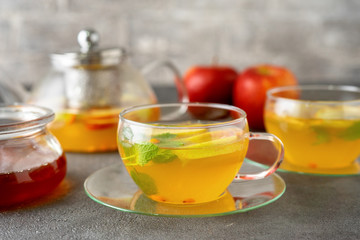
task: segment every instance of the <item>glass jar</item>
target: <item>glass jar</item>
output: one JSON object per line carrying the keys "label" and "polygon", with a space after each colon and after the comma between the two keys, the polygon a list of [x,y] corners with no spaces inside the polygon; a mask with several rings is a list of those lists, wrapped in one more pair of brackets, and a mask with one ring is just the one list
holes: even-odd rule
{"label": "glass jar", "polygon": [[5,207],[19,204],[39,197],[49,193],[57,187],[64,178],[66,174],[66,158],[61,146],[55,137],[46,129],[46,125],[54,119],[54,113],[49,109],[32,105],[27,105],[0,105],[0,207]]}

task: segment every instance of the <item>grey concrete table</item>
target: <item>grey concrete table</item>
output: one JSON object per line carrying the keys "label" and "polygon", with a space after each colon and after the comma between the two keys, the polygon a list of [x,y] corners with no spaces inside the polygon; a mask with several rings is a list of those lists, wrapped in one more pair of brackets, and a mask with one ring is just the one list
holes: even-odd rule
{"label": "grey concrete table", "polygon": [[[328,177],[310,176],[286,173],[279,173],[286,181],[287,189],[283,196],[278,200],[264,207],[248,212],[219,217],[195,218],[176,218],[148,216],[122,212],[106,207],[95,202],[86,195],[83,188],[83,183],[88,176],[97,170],[121,161],[119,155],[115,152],[98,154],[82,154],[68,153],[68,172],[65,180],[56,192],[47,198],[23,208],[0,212],[0,239],[360,239],[360,176],[344,177]],[[172,88],[165,91],[157,91],[160,101],[170,101],[176,99],[176,94]]]}

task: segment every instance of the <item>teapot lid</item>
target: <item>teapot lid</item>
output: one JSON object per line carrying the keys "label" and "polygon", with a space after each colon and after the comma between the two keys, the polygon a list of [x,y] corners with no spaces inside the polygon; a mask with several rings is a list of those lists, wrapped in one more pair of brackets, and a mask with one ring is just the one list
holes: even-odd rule
{"label": "teapot lid", "polygon": [[80,46],[80,51],[61,53],[55,53],[51,55],[52,64],[58,67],[68,67],[89,65],[93,65],[110,66],[118,64],[125,56],[125,49],[117,47],[113,48],[104,48],[102,49],[98,48],[98,45],[100,38],[99,34],[95,30],[91,29],[82,29],[78,34],[77,39]]}

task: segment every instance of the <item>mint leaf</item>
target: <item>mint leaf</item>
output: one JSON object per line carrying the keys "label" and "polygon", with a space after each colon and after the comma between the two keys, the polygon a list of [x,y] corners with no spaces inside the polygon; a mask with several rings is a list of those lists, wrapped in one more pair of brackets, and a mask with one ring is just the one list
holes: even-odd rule
{"label": "mint leaf", "polygon": [[135,154],[135,151],[134,146],[127,142],[122,142],[121,145],[124,152],[126,156],[130,156]]}
{"label": "mint leaf", "polygon": [[165,149],[160,149],[157,154],[153,159],[153,162],[158,163],[167,163],[172,161],[177,157],[172,151]]}
{"label": "mint leaf", "polygon": [[153,137],[159,141],[156,145],[150,142],[140,143],[135,144],[135,148],[137,153],[137,158],[136,163],[141,166],[146,165],[149,161],[153,161],[156,163],[164,163],[169,162],[176,158],[176,155],[169,150],[164,149],[160,149],[161,146],[167,148],[183,146],[185,144],[180,141],[171,141],[170,139],[176,138],[176,135],[171,133],[165,133],[153,136]]}
{"label": "mint leaf", "polygon": [[150,143],[143,143],[139,144],[135,144],[135,147],[138,155],[137,159],[137,163],[141,166],[143,166],[153,159],[157,154],[159,150],[159,147],[154,144]]}
{"label": "mint leaf", "polygon": [[173,148],[182,146],[185,144],[181,141],[168,141],[166,142],[160,142],[156,144],[160,147],[171,148]]}
{"label": "mint leaf", "polygon": [[330,134],[327,131],[327,130],[321,127],[312,127],[312,128],[316,135],[317,140],[314,143],[315,145],[322,144],[330,142],[331,138]]}
{"label": "mint leaf", "polygon": [[158,141],[163,141],[175,138],[176,136],[176,134],[168,133],[164,133],[162,134],[154,135],[153,138],[160,140]]}
{"label": "mint leaf", "polygon": [[157,193],[157,187],[154,180],[149,175],[142,173],[137,172],[136,170],[132,170],[130,173],[131,176],[134,181],[143,192],[148,195],[152,195]]}
{"label": "mint leaf", "polygon": [[348,141],[352,141],[360,138],[360,121],[358,121],[353,124],[353,125],[348,128],[342,133],[338,136],[341,138]]}
{"label": "mint leaf", "polygon": [[135,144],[136,150],[138,155],[137,157],[137,161],[136,161],[138,165],[143,166],[149,162],[149,161],[153,161],[155,163],[165,163],[169,162],[173,160],[177,157],[172,151],[165,149],[160,149],[157,145],[150,143],[144,143],[140,144]]}
{"label": "mint leaf", "polygon": [[168,133],[162,133],[164,134],[159,134],[152,137],[160,141],[156,144],[160,147],[167,147],[167,148],[183,146],[185,144],[181,141],[179,141],[171,140],[177,137],[177,135],[176,134]]}
{"label": "mint leaf", "polygon": [[126,142],[122,142],[121,145],[122,149],[124,153],[123,160],[126,160],[126,165],[133,164],[137,163],[136,162],[136,151],[134,145],[130,145],[132,144]]}

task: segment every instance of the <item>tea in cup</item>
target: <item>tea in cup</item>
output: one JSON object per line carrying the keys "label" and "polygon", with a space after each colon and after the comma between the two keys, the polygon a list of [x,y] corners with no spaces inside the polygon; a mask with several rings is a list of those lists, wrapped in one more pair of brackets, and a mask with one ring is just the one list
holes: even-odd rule
{"label": "tea in cup", "polygon": [[[146,196],[155,201],[174,204],[193,204],[209,202],[218,199],[223,196],[228,186],[234,181],[260,179],[270,175],[277,169],[282,160],[283,154],[282,142],[274,135],[266,133],[249,133],[248,125],[245,112],[237,107],[221,104],[199,103],[173,103],[169,104],[160,104],[146,105],[127,108],[121,112],[118,131],[118,147],[121,158],[130,176]],[[273,142],[278,151],[274,164],[269,168],[259,173],[245,174],[238,174],[248,149],[249,141],[254,139]],[[146,120],[140,121],[132,117],[144,111],[152,111],[157,117],[150,121]]]}
{"label": "tea in cup", "polygon": [[265,122],[266,130],[270,133],[275,134],[283,141],[285,148],[285,158],[283,167],[287,166],[288,169],[301,172],[320,173],[335,173],[344,168],[344,174],[346,169],[351,169],[347,172],[350,173],[352,167],[356,173],[356,160],[360,153],[360,88],[349,86],[309,85],[307,86],[296,86],[275,88],[268,91],[265,109]]}

